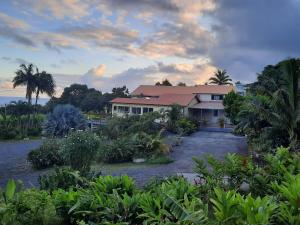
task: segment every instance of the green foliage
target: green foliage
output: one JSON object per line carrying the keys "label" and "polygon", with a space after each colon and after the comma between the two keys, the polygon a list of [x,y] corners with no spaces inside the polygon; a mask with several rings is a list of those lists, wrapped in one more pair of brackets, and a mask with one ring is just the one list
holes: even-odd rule
{"label": "green foliage", "polygon": [[151,164],[168,164],[174,162],[174,160],[168,156],[164,154],[155,154],[157,155],[153,155],[148,158],[147,162]]}
{"label": "green foliage", "polygon": [[89,172],[92,161],[95,160],[96,155],[100,146],[100,140],[97,135],[87,131],[76,131],[78,132],[73,132],[63,141],[62,146],[60,152],[66,164],[70,165],[72,169],[80,171],[81,175]]}
{"label": "green foliage", "polygon": [[55,225],[60,224],[60,217],[57,215],[56,210],[50,195],[47,192],[29,189],[17,193],[5,203],[0,200],[0,225],[39,225],[41,224],[46,225]]}
{"label": "green foliage", "polygon": [[57,189],[62,189],[67,190],[72,187],[74,188],[76,187],[83,186],[87,182],[86,178],[80,176],[79,171],[75,171],[70,168],[55,168],[55,171],[51,173],[46,175],[42,175],[39,177],[39,181],[40,189],[45,190],[51,191],[51,192]]}
{"label": "green foliage", "polygon": [[106,137],[110,139],[115,139],[120,137],[138,133],[139,132],[143,132],[149,134],[155,134],[159,132],[160,128],[154,121],[157,119],[161,118],[161,115],[157,112],[150,112],[152,113],[147,113],[140,116],[136,115],[129,116],[125,117],[114,117],[107,121],[107,122],[106,126],[102,127],[99,128],[98,133],[101,135]]}
{"label": "green foliage", "polygon": [[225,70],[219,70],[219,69],[215,72],[214,76],[209,79],[209,80],[211,84],[224,85],[232,85],[231,81],[233,80],[228,76],[230,75],[227,75],[227,71]]}
{"label": "green foliage", "polygon": [[88,112],[91,111],[99,113],[99,112],[104,111],[105,107],[108,105],[109,101],[117,97],[128,97],[129,92],[126,86],[113,88],[111,93],[103,93],[93,88],[88,88],[87,85],[79,84],[72,84],[68,87],[65,87],[62,95],[58,98],[52,97],[45,107],[48,111],[52,111],[57,105],[64,104],[70,104],[80,109],[84,112]]}
{"label": "green foliage", "polygon": [[[35,114],[34,116],[27,114],[29,115],[24,115],[20,114],[24,112],[20,109],[22,111],[16,111],[12,112],[10,106],[9,110],[5,108],[1,107],[3,108],[0,108],[0,139],[19,139],[30,136],[37,136],[41,135],[42,128],[41,128],[44,118],[43,116],[39,114]],[[19,102],[18,105],[23,103]],[[27,106],[27,103],[23,104]],[[12,104],[7,105],[11,106]]]}
{"label": "green foliage", "polygon": [[124,162],[131,161],[135,151],[135,147],[131,137],[122,137],[114,140],[111,140],[108,144],[102,145],[101,146],[98,153],[98,161],[101,161],[109,163]]}
{"label": "green foliage", "polygon": [[59,148],[60,150],[61,145],[60,141],[55,139],[51,139],[43,142],[41,146],[37,149],[33,150],[29,152],[27,158],[28,160],[32,165],[35,169],[41,169],[53,166],[54,165],[58,165],[56,166],[63,165],[64,161],[59,153]]}
{"label": "green foliage", "polygon": [[68,134],[71,129],[80,130],[85,130],[87,125],[84,117],[80,111],[78,109],[71,105],[58,105],[54,108],[53,112],[48,114],[47,121],[45,125],[45,130],[48,135],[53,137],[63,137]]}
{"label": "green foliage", "polygon": [[226,116],[227,117],[228,117],[233,124],[236,124],[238,120],[238,115],[242,107],[243,101],[244,101],[244,97],[238,94],[233,91],[232,91],[225,95],[225,96],[223,100],[224,109]]}
{"label": "green foliage", "polygon": [[250,97],[247,97],[238,116],[238,128],[246,134],[247,134],[251,142],[253,138],[258,138],[262,132],[268,135],[267,140],[274,140],[270,150],[279,146],[290,146],[292,150],[297,150],[299,146],[299,122],[300,103],[299,99],[300,93],[299,89],[300,67],[300,59],[291,58],[280,62],[274,66],[272,65],[265,67],[262,73],[258,75],[257,82],[251,84],[249,89],[250,93]]}
{"label": "green foliage", "polygon": [[178,132],[185,135],[189,135],[193,133],[197,130],[197,126],[192,122],[194,121],[187,119],[189,118],[182,117],[184,118],[179,119],[176,123],[176,125]]}

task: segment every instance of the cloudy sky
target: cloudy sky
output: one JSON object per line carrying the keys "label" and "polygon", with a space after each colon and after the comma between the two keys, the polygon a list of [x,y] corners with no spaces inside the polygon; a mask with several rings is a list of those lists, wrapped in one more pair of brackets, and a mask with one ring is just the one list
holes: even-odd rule
{"label": "cloudy sky", "polygon": [[84,83],[91,87],[104,91],[108,91],[115,86],[127,85],[131,90],[139,84],[152,84],[166,77],[174,83],[181,81],[191,85],[204,83],[214,72],[218,68],[226,69],[233,79],[248,82],[252,81],[265,65],[272,64],[289,57],[300,57],[300,0],[50,0],[0,0],[0,96],[24,96],[24,89],[13,90],[11,83],[14,73],[20,64],[32,62],[40,68],[54,75],[57,85],[57,93],[61,92],[63,88],[73,82]]}

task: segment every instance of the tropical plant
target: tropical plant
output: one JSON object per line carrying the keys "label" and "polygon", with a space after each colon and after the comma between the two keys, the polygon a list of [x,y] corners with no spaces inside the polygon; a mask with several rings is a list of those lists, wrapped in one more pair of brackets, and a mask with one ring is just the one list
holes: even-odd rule
{"label": "tropical plant", "polygon": [[59,152],[61,145],[60,141],[55,139],[51,139],[43,142],[41,146],[38,148],[29,152],[27,158],[28,160],[32,165],[35,169],[42,169],[56,165],[59,166],[64,164],[64,161],[59,153]]}
{"label": "tropical plant", "polygon": [[225,70],[220,70],[218,69],[215,73],[213,77],[209,78],[209,80],[211,84],[222,85],[232,85],[231,81],[232,81],[230,77],[229,76],[228,74],[227,76],[227,71]]}
{"label": "tropical plant", "polygon": [[100,146],[100,139],[95,134],[88,131],[76,131],[69,134],[67,138],[65,138],[60,149],[60,153],[66,163],[71,166],[72,170],[79,170],[82,175],[86,174],[90,172],[90,168],[92,161],[94,161],[97,153]]}
{"label": "tropical plant", "polygon": [[233,124],[236,124],[238,121],[238,115],[242,108],[242,106],[244,102],[244,97],[238,94],[233,91],[232,91],[225,95],[225,96],[223,100],[224,109],[226,116],[227,117],[228,117]]}
{"label": "tropical plant", "polygon": [[47,119],[45,126],[45,130],[47,135],[51,136],[55,136],[62,137],[68,134],[71,129],[78,130],[85,130],[87,126],[86,119],[78,109],[71,105],[58,105],[54,108],[53,112],[48,114]]}
{"label": "tropical plant", "polygon": [[16,71],[16,75],[13,79],[13,86],[14,88],[18,86],[26,86],[26,99],[28,100],[28,104],[31,104],[32,95],[34,92],[36,88],[36,78],[34,74],[34,65],[32,64],[24,65],[26,64],[21,64],[20,67],[20,69]]}
{"label": "tropical plant", "polygon": [[250,140],[259,136],[263,131],[269,134],[268,139],[273,140],[273,148],[281,145],[286,146],[291,146],[291,150],[297,150],[299,145],[299,112],[300,93],[299,89],[300,65],[300,59],[287,59],[274,66],[267,66],[258,77],[256,82],[250,85],[250,89],[251,97],[247,99],[245,106],[238,115],[238,127],[242,128],[250,136]]}
{"label": "tropical plant", "polygon": [[177,129],[177,133],[179,133],[185,135],[190,135],[196,131],[197,129],[197,127],[193,121],[187,118],[183,117],[181,118],[177,121],[175,122]]}
{"label": "tropical plant", "polygon": [[55,168],[55,171],[52,172],[48,174],[39,176],[39,181],[40,189],[43,190],[51,191],[52,192],[58,189],[68,190],[71,188],[77,188],[82,186],[87,185],[88,182],[87,178],[80,176],[80,175],[79,171],[75,171],[70,168],[66,167],[62,167],[64,168]]}
{"label": "tropical plant", "polygon": [[50,74],[45,71],[39,72],[37,68],[37,71],[35,75],[35,87],[36,97],[35,106],[37,106],[38,99],[40,94],[46,93],[49,97],[52,97],[55,92],[55,83],[53,78],[51,74]]}

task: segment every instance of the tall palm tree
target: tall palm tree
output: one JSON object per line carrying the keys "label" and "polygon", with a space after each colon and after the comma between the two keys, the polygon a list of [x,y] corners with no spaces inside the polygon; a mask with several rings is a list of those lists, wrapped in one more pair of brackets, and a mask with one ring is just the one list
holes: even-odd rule
{"label": "tall palm tree", "polygon": [[28,104],[31,104],[32,95],[35,90],[35,83],[34,66],[33,64],[29,64],[26,66],[25,64],[21,64],[20,67],[20,69],[15,72],[16,76],[13,79],[13,86],[14,88],[18,86],[26,86],[26,99],[28,100]]}
{"label": "tall palm tree", "polygon": [[219,69],[215,72],[214,76],[209,79],[209,80],[211,84],[224,85],[231,85],[232,83],[231,84],[232,79],[227,74],[226,70],[219,70]]}
{"label": "tall palm tree", "polygon": [[50,74],[45,71],[42,71],[41,74],[37,68],[37,71],[35,75],[35,89],[36,97],[35,106],[37,106],[38,99],[40,94],[46,93],[49,97],[52,97],[54,95],[55,91],[55,83],[53,78],[51,74]]}
{"label": "tall palm tree", "polygon": [[283,61],[279,63],[279,67],[285,82],[283,84],[279,89],[272,94],[272,105],[274,106],[274,110],[269,118],[270,124],[276,127],[286,130],[289,136],[290,145],[292,149],[294,149],[299,146],[299,136],[298,138],[300,119],[300,92],[299,88],[300,82],[299,83],[300,75],[300,60],[294,59],[289,59]]}

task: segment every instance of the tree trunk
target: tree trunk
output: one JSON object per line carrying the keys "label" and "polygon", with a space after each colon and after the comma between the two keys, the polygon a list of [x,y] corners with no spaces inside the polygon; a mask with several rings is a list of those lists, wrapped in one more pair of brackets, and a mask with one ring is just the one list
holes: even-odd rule
{"label": "tree trunk", "polygon": [[38,88],[36,94],[35,108],[35,114],[37,114],[37,104],[39,96],[39,92],[40,92]]}

